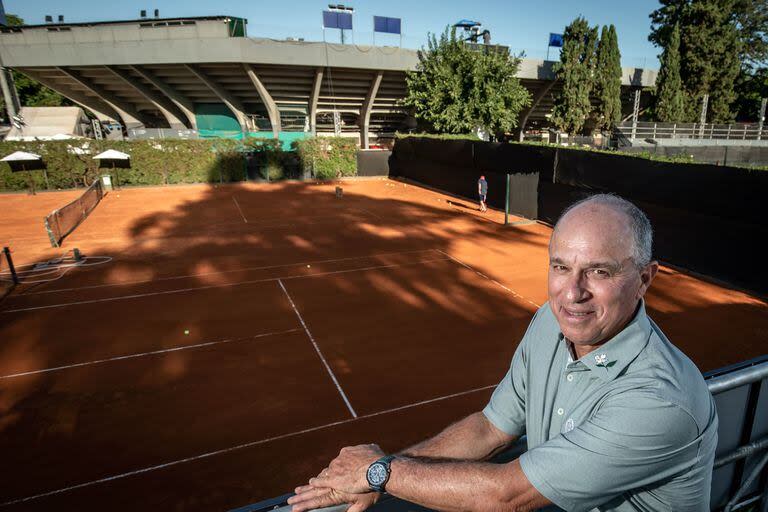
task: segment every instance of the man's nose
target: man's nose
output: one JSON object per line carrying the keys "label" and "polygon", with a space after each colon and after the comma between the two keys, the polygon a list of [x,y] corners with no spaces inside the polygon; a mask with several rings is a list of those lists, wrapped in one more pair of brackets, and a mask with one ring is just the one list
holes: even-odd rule
{"label": "man's nose", "polygon": [[566,299],[570,302],[577,303],[588,299],[589,293],[585,277],[583,273],[579,272],[574,272],[568,276],[565,285]]}

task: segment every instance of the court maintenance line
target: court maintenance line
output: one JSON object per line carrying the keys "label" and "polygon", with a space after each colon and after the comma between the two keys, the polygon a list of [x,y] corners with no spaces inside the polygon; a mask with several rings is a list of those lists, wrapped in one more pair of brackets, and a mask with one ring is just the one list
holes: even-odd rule
{"label": "court maintenance line", "polygon": [[218,340],[190,345],[180,346],[164,349],[120,356],[60,366],[5,375],[0,375],[0,379],[8,379],[25,376],[46,373],[74,368],[94,365],[142,357],[162,354],[216,345],[252,340],[260,338],[302,331],[298,328],[288,330],[279,331],[237,338]]}
{"label": "court maintenance line", "polygon": [[478,275],[488,280],[502,288],[516,297],[527,302],[535,307],[540,308],[540,305],[523,296],[494,279],[475,269],[469,265],[454,257],[439,249],[434,249],[438,252],[444,255],[448,258],[463,266],[469,270],[474,272]]}
{"label": "court maintenance line", "polygon": [[361,259],[395,255],[409,254],[434,251],[436,249],[421,249],[421,250],[381,253],[376,254],[323,260],[319,260],[254,267],[246,267],[241,269],[225,270],[221,270],[176,276],[163,277],[152,279],[128,281],[117,283],[111,283],[96,285],[65,288],[26,293],[12,296],[12,299],[34,295],[56,293],[68,291],[74,291],[107,287],[123,286],[171,280],[187,279],[187,278],[207,276],[238,272],[245,272],[255,270],[264,270],[296,266],[304,266],[308,264],[314,264],[331,263]]}
{"label": "court maintenance line", "polygon": [[161,464],[119,474],[71,486],[1,503],[0,507],[5,507],[60,494],[145,473],[236,451],[272,442],[334,427],[408,409],[470,394],[494,388],[497,384],[493,384],[426,400],[360,416],[313,427],[290,433],[275,436],[197,455]]}
{"label": "court maintenance line", "polygon": [[357,415],[348,398],[344,392],[329,364],[321,351],[290,295],[282,282],[279,278],[277,282],[288,300],[300,322],[304,330],[315,349],[323,364],[350,412],[355,419]]}
{"label": "court maintenance line", "polygon": [[248,223],[248,221],[236,199],[234,195],[233,194],[232,198],[237,208],[245,223]]}
{"label": "court maintenance line", "polygon": [[5,314],[56,308],[70,306],[124,300],[154,296],[175,294],[201,290],[238,286],[282,280],[287,280],[318,277],[355,272],[410,266],[448,260],[451,258],[438,258],[434,259],[410,263],[383,265],[337,271],[321,272],[311,274],[276,277],[222,284],[193,287],[175,290],[170,290],[97,299],[32,307],[12,309],[5,310],[0,312]]}

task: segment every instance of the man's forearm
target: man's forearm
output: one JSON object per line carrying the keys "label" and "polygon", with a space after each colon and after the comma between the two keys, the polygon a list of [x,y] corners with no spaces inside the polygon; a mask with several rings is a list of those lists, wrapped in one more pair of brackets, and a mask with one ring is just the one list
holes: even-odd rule
{"label": "man's forearm", "polygon": [[399,457],[392,462],[390,479],[387,485],[387,492],[397,497],[437,510],[461,511],[476,510],[512,510],[517,511],[534,510],[550,503],[532,487],[516,461],[503,465],[474,462],[426,462],[406,457]]}
{"label": "man's forearm", "polygon": [[403,455],[426,458],[479,461],[488,459],[503,449],[516,439],[516,437],[505,434],[497,429],[490,423],[482,412],[477,412],[450,426],[432,438],[411,447],[401,452]]}

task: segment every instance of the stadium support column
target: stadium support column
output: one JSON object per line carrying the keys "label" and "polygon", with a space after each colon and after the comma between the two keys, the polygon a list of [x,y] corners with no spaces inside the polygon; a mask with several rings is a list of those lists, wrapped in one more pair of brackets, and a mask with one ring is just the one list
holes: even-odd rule
{"label": "stadium support column", "polygon": [[174,103],[187,119],[189,128],[197,130],[197,122],[194,111],[194,105],[192,101],[148,70],[138,66],[128,66],[131,70],[138,74],[151,83]]}
{"label": "stadium support column", "polygon": [[372,108],[380,86],[383,76],[383,71],[377,71],[377,72],[371,83],[368,93],[365,99],[361,110],[359,126],[361,137],[361,145],[362,149],[369,149],[369,125]]}
{"label": "stadium support column", "polygon": [[243,136],[246,137],[250,129],[250,123],[243,104],[222,86],[217,82],[208,76],[201,68],[196,65],[188,64],[184,66],[199,79],[232,111],[239,123]]}
{"label": "stadium support column", "polygon": [[143,114],[139,113],[131,103],[119,98],[112,93],[74,70],[59,67],[57,70],[63,73],[96,95],[103,101],[111,106],[121,117],[126,128],[143,128],[145,125],[145,120]]}
{"label": "stadium support column", "polygon": [[316,136],[317,116],[317,109],[319,96],[324,73],[322,68],[316,68],[313,85],[309,101],[309,107],[308,111],[310,118],[310,129],[312,134]]}
{"label": "stadium support column", "polygon": [[122,69],[112,66],[105,66],[111,73],[133,88],[146,99],[154,105],[167,121],[171,129],[184,129],[188,128],[181,119],[185,116],[180,112],[177,112],[177,108],[172,104],[145,85],[138,79]]}
{"label": "stadium support column", "polygon": [[95,114],[100,120],[104,120],[108,119],[116,122],[120,122],[120,116],[116,110],[110,105],[95,97],[89,96],[71,88],[66,87],[52,79],[45,76],[41,73],[26,69],[20,69],[21,72],[33,79]]}
{"label": "stadium support column", "polygon": [[2,92],[9,122],[10,122],[13,117],[17,115],[20,109],[20,104],[16,92],[12,74],[9,69],[0,65],[0,87],[2,87]]}
{"label": "stadium support column", "polygon": [[520,118],[518,130],[518,141],[522,143],[525,126],[530,115],[542,100],[549,92],[556,83],[557,79],[554,79],[543,85],[533,98],[531,106],[523,111]]}
{"label": "stadium support column", "polygon": [[243,64],[246,73],[256,89],[261,99],[267,110],[272,128],[274,138],[278,138],[281,130],[281,126],[280,113],[275,102],[261,81],[253,68],[250,64]]}

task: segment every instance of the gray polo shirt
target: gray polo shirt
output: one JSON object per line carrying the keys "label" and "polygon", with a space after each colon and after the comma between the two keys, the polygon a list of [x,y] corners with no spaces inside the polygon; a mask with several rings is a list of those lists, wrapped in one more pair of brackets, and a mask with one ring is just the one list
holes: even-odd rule
{"label": "gray polo shirt", "polygon": [[570,511],[708,511],[712,468],[717,440],[717,417],[714,402],[698,369],[685,355],[669,342],[656,324],[649,319],[641,302],[636,316],[626,328],[612,339],[581,359],[574,361],[548,303],[538,310],[513,358],[510,370],[498,386],[483,413],[496,427],[511,435],[527,435],[528,451],[519,459],[522,470],[535,488],[560,508]]}

